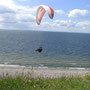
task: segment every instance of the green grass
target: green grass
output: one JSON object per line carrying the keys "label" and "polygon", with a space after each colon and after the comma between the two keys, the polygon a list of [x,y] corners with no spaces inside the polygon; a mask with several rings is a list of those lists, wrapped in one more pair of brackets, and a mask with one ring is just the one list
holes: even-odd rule
{"label": "green grass", "polygon": [[7,76],[9,77],[1,77],[0,80],[0,90],[90,90],[90,76],[76,77],[64,77],[52,79],[48,78],[47,79],[41,78],[34,78],[36,79],[32,78],[26,77],[25,76],[13,77]]}

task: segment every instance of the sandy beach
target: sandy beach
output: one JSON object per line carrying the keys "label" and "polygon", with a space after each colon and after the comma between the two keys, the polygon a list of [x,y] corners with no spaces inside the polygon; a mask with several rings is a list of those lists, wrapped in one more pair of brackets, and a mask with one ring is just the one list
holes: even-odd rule
{"label": "sandy beach", "polygon": [[1,78],[3,76],[18,76],[23,75],[28,76],[34,78],[38,77],[45,78],[52,78],[65,77],[69,77],[73,76],[77,77],[81,77],[85,75],[90,75],[90,69],[80,68],[54,68],[40,67],[27,67],[15,65],[16,66],[12,65],[0,65],[0,74]]}

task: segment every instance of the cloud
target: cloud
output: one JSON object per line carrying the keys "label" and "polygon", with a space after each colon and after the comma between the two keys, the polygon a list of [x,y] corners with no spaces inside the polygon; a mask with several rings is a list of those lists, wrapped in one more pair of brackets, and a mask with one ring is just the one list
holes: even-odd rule
{"label": "cloud", "polygon": [[77,27],[84,29],[88,28],[89,30],[90,26],[90,21],[85,21],[81,22],[79,22],[76,24],[76,28]]}
{"label": "cloud", "polygon": [[62,15],[66,13],[62,10],[55,10],[55,12],[60,15]]}
{"label": "cloud", "polygon": [[[0,28],[5,29],[20,29],[20,30],[24,29],[27,30],[25,29],[30,30],[38,30],[53,31],[57,31],[61,32],[59,31],[63,32],[61,31],[70,32],[90,32],[90,21],[74,22],[76,21],[68,20],[60,20],[56,19],[58,20],[52,19],[54,20],[47,19],[49,20],[43,20],[41,24],[42,25],[37,25],[36,22],[36,14],[37,6],[31,8],[30,6],[25,6],[17,4],[14,0],[0,0]],[[86,17],[88,15],[88,11],[86,10],[75,9],[71,11],[70,10],[69,17]],[[56,13],[60,15],[62,15],[66,13],[62,10],[55,10]],[[45,22],[46,21],[48,22]]]}
{"label": "cloud", "polygon": [[4,19],[1,15],[0,18],[0,22],[4,20]]}
{"label": "cloud", "polygon": [[6,0],[8,1],[4,0],[0,0],[0,21],[1,23],[0,24],[3,24],[3,28],[8,28],[6,27],[10,28],[13,27],[11,28],[16,28],[20,29],[25,27],[26,29],[26,27],[28,28],[31,26],[29,25],[33,25],[31,23],[35,22],[35,14],[37,7],[32,7],[32,8],[28,6],[24,6],[16,4],[13,0]]}
{"label": "cloud", "polygon": [[72,22],[71,20],[55,20],[55,23],[53,23],[57,26],[68,28],[73,27],[75,26],[76,22]]}
{"label": "cloud", "polygon": [[90,34],[90,21],[74,22],[76,21],[68,20],[55,20],[55,22],[51,25],[53,25],[53,29],[54,31],[67,32],[89,32]]}
{"label": "cloud", "polygon": [[1,6],[9,8],[10,9],[15,10],[17,8],[16,3],[12,0],[0,0],[0,6],[3,7]]}
{"label": "cloud", "polygon": [[27,14],[17,14],[16,17],[18,21],[27,22],[34,22],[35,20],[35,16],[34,16],[30,14],[31,15]]}
{"label": "cloud", "polygon": [[86,5],[89,7],[90,7],[90,5]]}
{"label": "cloud", "polygon": [[77,18],[83,18],[88,16],[89,11],[87,10],[74,9],[70,11],[68,15],[68,17]]}
{"label": "cloud", "polygon": [[6,6],[0,5],[0,14],[9,13],[15,13],[15,11],[10,8]]}

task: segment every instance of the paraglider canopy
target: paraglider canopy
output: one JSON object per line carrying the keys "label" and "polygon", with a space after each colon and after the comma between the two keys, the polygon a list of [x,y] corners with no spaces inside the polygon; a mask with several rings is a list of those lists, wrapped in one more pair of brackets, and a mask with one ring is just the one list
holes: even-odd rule
{"label": "paraglider canopy", "polygon": [[54,15],[54,11],[51,7],[44,5],[40,5],[37,10],[36,17],[36,21],[39,26],[40,24],[42,19],[45,13],[46,12],[47,12],[50,19],[53,19]]}

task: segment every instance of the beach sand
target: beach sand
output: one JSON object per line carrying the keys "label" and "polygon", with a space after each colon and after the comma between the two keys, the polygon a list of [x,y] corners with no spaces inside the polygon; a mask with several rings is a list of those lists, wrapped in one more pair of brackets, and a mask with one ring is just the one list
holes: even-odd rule
{"label": "beach sand", "polygon": [[52,78],[65,77],[69,77],[73,76],[78,77],[82,77],[84,75],[90,75],[90,69],[80,68],[54,68],[40,67],[28,67],[20,66],[16,65],[18,66],[14,65],[16,66],[10,65],[0,65],[0,75],[1,77],[6,76],[19,76],[23,75],[28,76],[34,78],[40,77],[41,78]]}

